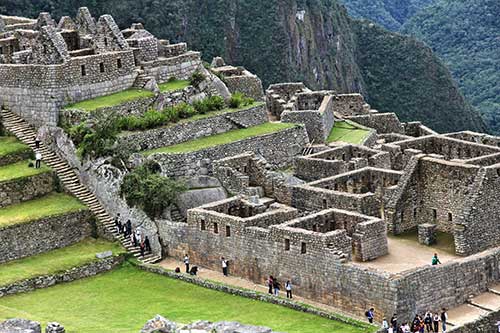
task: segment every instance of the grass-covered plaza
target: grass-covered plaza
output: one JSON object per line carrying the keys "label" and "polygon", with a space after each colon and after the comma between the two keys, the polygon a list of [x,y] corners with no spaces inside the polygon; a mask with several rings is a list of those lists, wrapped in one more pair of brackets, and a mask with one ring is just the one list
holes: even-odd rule
{"label": "grass-covered plaza", "polygon": [[271,327],[275,331],[283,332],[318,333],[349,333],[374,332],[376,328],[366,325],[358,327],[296,311],[280,306],[215,291],[138,269],[126,262],[122,267],[101,275],[28,293],[0,298],[0,320],[15,317],[21,317],[36,320],[45,324],[51,321],[57,321],[63,324],[68,332],[138,332],[145,322],[158,314],[178,322],[187,323],[198,320],[223,321],[237,321],[247,324]]}

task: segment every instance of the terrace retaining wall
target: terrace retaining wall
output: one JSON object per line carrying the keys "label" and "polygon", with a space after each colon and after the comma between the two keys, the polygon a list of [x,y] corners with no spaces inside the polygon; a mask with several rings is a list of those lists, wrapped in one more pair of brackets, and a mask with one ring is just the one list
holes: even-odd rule
{"label": "terrace retaining wall", "polygon": [[294,126],[277,132],[250,138],[230,143],[204,149],[198,151],[174,154],[168,153],[155,153],[147,158],[154,161],[161,165],[162,174],[166,176],[183,176],[197,174],[202,168],[209,169],[204,171],[211,173],[211,163],[212,161],[239,154],[243,152],[253,152],[262,155],[274,168],[285,168],[289,166],[293,163],[293,158],[301,152],[303,147],[309,142],[304,126]]}
{"label": "terrace retaining wall", "polygon": [[24,177],[0,182],[0,208],[10,205],[33,199],[42,196],[51,192],[54,190],[54,185],[55,181],[53,172],[50,171],[29,177]]}
{"label": "terrace retaining wall", "polygon": [[120,255],[88,263],[82,266],[74,267],[65,271],[47,275],[39,276],[32,278],[14,282],[0,287],[0,298],[5,296],[32,291],[38,289],[47,288],[57,284],[69,282],[97,275],[98,274],[112,270],[124,262],[125,255]]}
{"label": "terrace retaining wall", "polygon": [[209,136],[241,128],[256,126],[267,122],[267,114],[265,105],[263,104],[239,111],[230,112],[197,120],[182,122],[155,129],[144,131],[128,132],[120,136],[118,140],[118,145],[130,147],[137,151],[148,150],[176,144],[206,136]]}
{"label": "terrace retaining wall", "polygon": [[56,216],[43,218],[33,221],[0,227],[0,263],[22,258],[34,255],[51,250],[64,247],[80,241],[87,237],[91,236],[93,228],[91,222],[91,214],[89,210],[85,209],[78,211]]}

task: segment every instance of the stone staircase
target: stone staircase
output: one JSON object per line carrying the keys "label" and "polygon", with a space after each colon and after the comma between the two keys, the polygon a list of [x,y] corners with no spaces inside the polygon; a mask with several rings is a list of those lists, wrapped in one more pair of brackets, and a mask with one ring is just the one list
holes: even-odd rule
{"label": "stone staircase", "polygon": [[59,157],[52,151],[42,143],[40,143],[40,148],[36,149],[34,140],[36,136],[35,130],[23,119],[19,116],[8,110],[2,109],[0,113],[4,127],[21,141],[29,146],[35,151],[39,151],[45,164],[52,168],[66,188],[69,192],[89,207],[90,210],[102,225],[106,231],[120,241],[123,246],[137,258],[144,263],[151,264],[160,261],[162,257],[152,254],[146,255],[140,258],[140,248],[134,246],[131,240],[118,233],[115,226],[112,216],[107,213],[94,194],[81,183],[77,175],[71,166],[64,160]]}
{"label": "stone staircase", "polygon": [[135,88],[142,89],[146,86],[147,82],[154,78],[153,77],[146,74],[144,70],[141,69],[137,71],[138,73],[138,75],[135,80],[133,86]]}

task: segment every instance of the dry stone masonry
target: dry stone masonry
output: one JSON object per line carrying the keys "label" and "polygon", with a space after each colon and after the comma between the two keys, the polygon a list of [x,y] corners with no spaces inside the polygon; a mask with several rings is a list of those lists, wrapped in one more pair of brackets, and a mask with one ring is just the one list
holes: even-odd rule
{"label": "dry stone masonry", "polygon": [[[94,20],[87,8],[80,8],[75,18],[64,17],[57,23],[45,12],[35,20],[0,16],[0,105],[13,111],[42,129],[45,141],[77,171],[82,182],[89,186],[110,213],[119,213],[135,226],[140,225],[151,240],[153,251],[181,259],[187,253],[196,264],[219,270],[221,256],[229,259],[229,273],[261,283],[270,273],[281,281],[292,280],[296,294],[330,305],[360,316],[370,307],[374,307],[377,319],[397,313],[400,319],[407,320],[427,310],[461,305],[500,281],[500,138],[473,132],[439,134],[419,122],[401,123],[394,113],[373,111],[360,94],[340,94],[334,91],[312,91],[301,82],[272,84],[264,93],[260,79],[243,68],[226,65],[222,58],[214,58],[210,67],[203,66],[200,53],[188,50],[186,43],[173,44],[157,39],[139,23],[121,31],[109,14]],[[143,131],[121,133],[113,148],[132,147],[135,153],[271,122],[294,123],[291,127],[278,132],[182,153],[135,154],[126,162],[135,167],[149,160],[157,163],[162,175],[182,179],[191,189],[161,219],[151,220],[139,209],[129,207],[119,193],[120,183],[127,172],[114,166],[106,156],[96,161],[79,159],[73,142],[57,125],[59,120],[71,125],[93,118],[94,114],[64,106],[92,98],[131,89],[149,89],[155,96],[100,109],[95,112],[141,115],[151,108],[159,110],[182,102],[191,103],[207,96],[220,95],[227,101],[232,93],[239,92],[265,102],[248,108]],[[0,229],[0,235],[9,233],[5,239],[23,239],[27,244],[49,225],[51,231],[44,249],[33,246],[14,247],[8,242],[0,242],[0,261],[23,257],[73,242],[90,233],[90,224],[75,223],[89,218],[88,213],[80,212],[62,219],[56,218]],[[367,262],[381,260],[392,251],[388,235],[396,236],[414,231],[414,242],[432,246],[443,232],[452,238],[457,258],[440,266],[423,265],[396,273],[366,266]],[[29,178],[26,183],[0,183],[0,191],[12,193],[8,202],[0,195],[0,206],[40,195],[33,188],[50,186],[50,173]],[[346,122],[368,130],[362,145],[345,142],[326,143],[337,122]],[[173,79],[188,79],[196,71],[206,77],[200,85],[173,92],[159,92],[159,85]],[[214,324],[203,322],[184,327],[184,331],[232,330],[233,324]],[[147,333],[161,325],[171,332],[178,332],[179,326],[158,316],[142,329]],[[239,332],[271,332],[265,329],[234,327]]]}

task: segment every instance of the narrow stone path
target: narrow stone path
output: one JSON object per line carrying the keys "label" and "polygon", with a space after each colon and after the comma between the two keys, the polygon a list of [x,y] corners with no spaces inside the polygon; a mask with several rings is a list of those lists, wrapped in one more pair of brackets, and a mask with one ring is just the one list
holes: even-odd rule
{"label": "narrow stone path", "polygon": [[[197,277],[204,279],[223,283],[231,286],[267,293],[269,288],[265,285],[265,281],[262,281],[262,284],[257,284],[249,280],[234,276],[225,277],[222,273],[222,269],[220,272],[205,268],[197,265],[198,269]],[[303,303],[328,312],[340,314],[347,317],[353,318],[360,321],[365,322],[367,318],[358,317],[352,314],[331,306],[317,302],[298,296],[294,295],[292,300]],[[182,274],[185,274],[185,266],[183,262],[179,261],[174,258],[168,257],[161,261],[158,265],[169,270],[174,270],[178,266],[181,270]],[[279,296],[285,298],[287,293],[284,289],[284,285],[285,281],[281,281],[282,287]]]}
{"label": "narrow stone path", "polygon": [[480,316],[488,314],[489,312],[498,311],[500,310],[500,295],[490,291],[488,291],[470,299],[467,303],[449,310],[448,313],[448,323],[454,326],[460,326],[473,321],[477,320]]}
{"label": "narrow stone path", "polygon": [[35,142],[36,132],[26,121],[19,116],[8,110],[4,109],[1,112],[3,126],[25,144],[29,146],[35,151],[39,151],[42,156],[42,160],[55,171],[60,180],[69,192],[85,204],[104,227],[106,231],[120,241],[123,246],[137,258],[141,261],[148,264],[154,263],[159,261],[162,257],[152,254],[140,258],[140,248],[135,246],[130,239],[125,237],[117,232],[114,224],[113,217],[107,212],[94,194],[80,182],[79,178],[71,166],[64,160],[58,156],[41,142],[39,150],[35,148]]}

